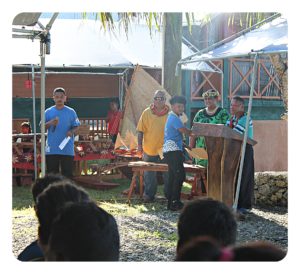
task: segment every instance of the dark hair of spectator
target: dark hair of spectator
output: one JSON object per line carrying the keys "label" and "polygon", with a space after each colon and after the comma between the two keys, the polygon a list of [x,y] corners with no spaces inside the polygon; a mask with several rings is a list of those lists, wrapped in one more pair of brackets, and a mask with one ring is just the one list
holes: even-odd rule
{"label": "dark hair of spectator", "polygon": [[60,182],[51,184],[37,197],[36,209],[36,213],[39,223],[38,231],[39,241],[44,245],[48,243],[51,227],[53,221],[60,211],[64,205],[68,202],[86,202],[90,200],[87,192],[83,189],[75,185],[68,180],[65,180]]}
{"label": "dark hair of spectator", "polygon": [[266,261],[279,261],[283,259],[286,255],[284,251],[270,242],[263,241],[259,241],[241,244],[238,246],[227,247],[223,247],[214,239],[210,237],[201,236],[193,238],[182,246],[177,252],[175,261]]}
{"label": "dark hair of spectator", "polygon": [[235,96],[231,99],[236,101],[243,105],[245,104],[244,99],[241,97],[239,96]]}
{"label": "dark hair of spectator", "polygon": [[232,210],[223,203],[219,201],[208,198],[202,198],[191,202],[185,206],[179,217],[178,224],[178,240],[177,249],[192,238],[199,236],[210,236],[212,237],[223,246],[226,246],[235,243],[236,239],[237,231],[237,224]]}
{"label": "dark hair of spectator", "polygon": [[118,261],[120,245],[119,234],[117,224],[113,216],[92,202],[86,203],[67,203],[53,223],[48,248],[49,254],[46,253],[46,260],[65,261]]}
{"label": "dark hair of spectator", "polygon": [[37,197],[37,196],[43,192],[43,190],[47,188],[50,184],[62,181],[67,179],[62,175],[60,174],[47,174],[42,178],[38,178],[32,186],[32,189],[31,189],[34,202],[36,205]]}

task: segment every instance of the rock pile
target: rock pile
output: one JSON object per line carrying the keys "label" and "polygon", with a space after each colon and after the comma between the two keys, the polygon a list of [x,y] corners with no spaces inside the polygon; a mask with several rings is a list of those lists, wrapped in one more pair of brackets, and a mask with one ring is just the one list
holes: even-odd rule
{"label": "rock pile", "polygon": [[288,192],[287,188],[288,184],[288,177],[287,172],[255,172],[255,183],[254,192],[255,204],[260,205],[284,206],[287,206],[287,200]]}

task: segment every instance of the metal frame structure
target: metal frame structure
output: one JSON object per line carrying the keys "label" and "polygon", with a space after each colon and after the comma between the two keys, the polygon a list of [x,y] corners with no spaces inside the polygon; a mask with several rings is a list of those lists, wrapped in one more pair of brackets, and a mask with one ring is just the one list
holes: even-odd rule
{"label": "metal frame structure", "polygon": [[[27,26],[38,25],[40,28],[40,30],[28,30],[23,28],[19,29],[15,28],[12,29],[13,33],[12,38],[25,38],[33,40],[38,38],[40,41],[40,47],[41,69],[41,176],[44,177],[45,175],[45,118],[44,114],[45,110],[45,55],[50,53],[50,47],[51,43],[50,34],[50,30],[53,24],[59,13],[54,13],[51,18],[48,24],[44,27],[38,20],[40,13],[32,14],[34,13],[24,13],[19,15],[19,20],[13,20],[13,25],[18,25]],[[35,20],[30,22],[26,22],[26,18],[31,17],[29,16],[36,15]],[[34,150],[36,154],[36,137],[34,140]],[[33,96],[35,93],[35,87],[33,83],[32,88]],[[35,170],[37,169],[36,156],[35,158]],[[34,124],[34,133],[36,136],[36,127]],[[34,68],[32,64],[32,72],[34,75]],[[33,101],[34,112],[35,114],[35,105]],[[36,178],[37,178],[36,170],[35,172]]]}

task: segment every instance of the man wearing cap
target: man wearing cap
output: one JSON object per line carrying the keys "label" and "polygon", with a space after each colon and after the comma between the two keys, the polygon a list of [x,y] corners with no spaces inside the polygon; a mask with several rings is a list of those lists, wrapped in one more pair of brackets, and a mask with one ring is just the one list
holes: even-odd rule
{"label": "man wearing cap", "polygon": [[[153,99],[153,103],[147,108],[143,112],[140,118],[137,126],[138,140],[138,151],[143,154],[143,160],[147,162],[163,162],[160,158],[159,154],[162,150],[163,145],[164,141],[164,130],[166,121],[168,116],[169,108],[166,104],[166,93],[162,90],[157,90],[154,95]],[[144,201],[149,202],[154,201],[157,190],[157,185],[156,172],[150,171],[145,171],[144,174]],[[167,192],[168,173],[164,171],[163,175],[165,196]]]}
{"label": "man wearing cap", "polygon": [[[53,98],[55,105],[45,110],[45,129],[47,130],[46,155],[46,163],[47,173],[60,173],[59,171],[61,170],[61,174],[68,178],[72,178],[73,174],[72,174],[74,154],[74,134],[76,134],[78,127],[80,123],[75,110],[65,105],[66,97],[66,93],[64,89],[60,87],[53,90]],[[65,146],[61,145],[64,140],[66,141]]]}

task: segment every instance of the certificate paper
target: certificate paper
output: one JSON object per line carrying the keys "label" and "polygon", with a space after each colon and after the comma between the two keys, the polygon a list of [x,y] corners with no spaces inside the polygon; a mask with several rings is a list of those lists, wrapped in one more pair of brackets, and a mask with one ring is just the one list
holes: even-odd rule
{"label": "certificate paper", "polygon": [[62,151],[71,138],[69,135],[68,137],[67,137],[63,140],[59,146],[59,147]]}

